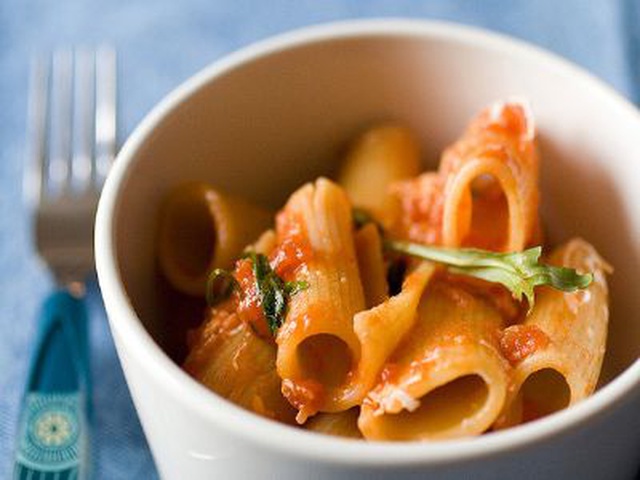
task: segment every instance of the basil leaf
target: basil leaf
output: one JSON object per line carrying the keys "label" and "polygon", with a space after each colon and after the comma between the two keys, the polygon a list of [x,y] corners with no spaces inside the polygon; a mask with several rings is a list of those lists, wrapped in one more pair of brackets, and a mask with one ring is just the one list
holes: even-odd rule
{"label": "basil leaf", "polygon": [[287,310],[289,298],[300,291],[308,288],[308,283],[303,281],[289,282],[284,282],[270,266],[268,259],[265,255],[250,251],[245,253],[244,257],[249,258],[252,264],[256,285],[257,294],[269,328],[272,334],[275,335],[284,322]]}
{"label": "basil leaf", "polygon": [[383,230],[381,224],[376,221],[368,212],[360,208],[352,208],[352,220],[356,230],[363,227],[369,223],[374,223],[382,236]]}
{"label": "basil leaf", "polygon": [[523,295],[527,298],[530,312],[535,302],[534,287],[541,285],[546,285],[565,292],[571,292],[588,287],[593,280],[593,274],[580,274],[574,269],[543,264],[538,262],[542,252],[542,247],[534,247],[521,252],[501,253],[475,249],[455,249],[429,246],[402,241],[384,240],[384,246],[387,250],[448,265],[450,272],[469,276],[504,285],[512,294],[515,299],[521,300]]}

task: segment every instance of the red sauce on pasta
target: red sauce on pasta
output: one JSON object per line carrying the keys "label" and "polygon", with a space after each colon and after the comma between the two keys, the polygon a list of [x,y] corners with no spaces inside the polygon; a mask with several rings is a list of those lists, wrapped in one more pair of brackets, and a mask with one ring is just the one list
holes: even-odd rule
{"label": "red sauce on pasta", "polygon": [[[287,212],[283,211],[276,218],[279,243],[273,250],[269,256],[270,265],[279,277],[286,281],[294,280],[301,267],[308,264],[312,256],[312,251],[303,226],[299,219]],[[245,322],[260,336],[266,339],[272,339],[273,337],[269,329],[258,291],[251,261],[247,259],[241,259],[236,262],[234,276],[241,287],[233,294],[237,304],[237,313],[241,320]]]}
{"label": "red sauce on pasta", "polygon": [[442,226],[444,206],[444,199],[443,192],[444,184],[441,176],[435,173],[426,173],[415,179],[398,183],[393,186],[392,192],[400,201],[402,213],[393,229],[396,235],[414,241],[427,244],[440,244],[442,240]]}
{"label": "red sauce on pasta", "polygon": [[315,414],[324,401],[324,390],[322,385],[318,382],[312,379],[304,379],[295,381],[288,379],[283,379],[282,384],[282,394],[294,408],[298,410],[296,421],[301,424],[305,422],[307,418]]}
{"label": "red sauce on pasta", "polygon": [[524,308],[522,303],[514,299],[512,295],[504,286],[494,283],[468,276],[453,274],[445,270],[442,276],[446,281],[464,289],[475,297],[481,298],[497,310],[508,325],[518,322],[522,319],[524,312]]}
{"label": "red sauce on pasta", "polygon": [[309,263],[313,257],[312,249],[302,222],[294,215],[286,211],[281,211],[276,218],[276,224],[278,239],[279,243],[270,256],[271,265],[277,274],[285,281],[293,280],[296,273],[301,266]]}
{"label": "red sauce on pasta", "polygon": [[234,295],[237,299],[238,304],[237,313],[241,320],[245,322],[259,335],[264,338],[270,338],[271,336],[258,293],[255,278],[251,261],[247,259],[240,259],[236,264],[234,275],[240,286],[239,291],[236,291]]}
{"label": "red sauce on pasta", "polygon": [[485,123],[487,129],[493,130],[499,133],[504,132],[505,135],[516,140],[531,141],[527,138],[530,127],[531,120],[522,105],[513,103],[511,104],[504,104],[498,109],[493,109],[498,111],[487,110],[480,118],[479,123]]}
{"label": "red sauce on pasta", "polygon": [[240,321],[230,304],[224,304],[217,308],[211,308],[207,309],[206,319],[200,327],[187,332],[187,340],[190,351],[189,357],[182,367],[193,376],[206,369],[211,357],[211,352],[217,349],[232,336],[234,330],[240,325]]}
{"label": "red sauce on pasta", "polygon": [[540,329],[534,325],[513,325],[503,331],[500,341],[500,346],[503,354],[508,361],[514,366],[538,350],[546,347],[549,343],[549,337]]}

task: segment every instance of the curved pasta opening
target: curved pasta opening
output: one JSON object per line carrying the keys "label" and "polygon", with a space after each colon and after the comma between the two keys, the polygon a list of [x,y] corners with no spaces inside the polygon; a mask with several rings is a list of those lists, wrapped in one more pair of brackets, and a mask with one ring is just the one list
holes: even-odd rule
{"label": "curved pasta opening", "polygon": [[352,366],[353,360],[352,352],[347,344],[340,338],[331,334],[319,334],[308,337],[297,346],[297,358],[303,377],[315,380],[329,388],[335,387],[343,384]]}
{"label": "curved pasta opening", "polygon": [[489,174],[480,174],[470,184],[471,198],[470,226],[468,233],[462,241],[462,245],[491,250],[497,250],[506,246],[509,240],[509,204],[502,186],[494,176]]}
{"label": "curved pasta opening", "polygon": [[452,437],[451,432],[456,432],[484,409],[489,398],[489,387],[484,379],[480,375],[470,374],[456,378],[430,391],[420,399],[420,405],[414,411],[404,410],[396,414],[386,414],[377,420],[385,433],[385,437],[390,440],[423,440]]}
{"label": "curved pasta opening", "polygon": [[524,219],[522,209],[522,201],[518,192],[518,185],[509,167],[492,157],[480,157],[464,165],[456,174],[447,191],[447,196],[444,207],[443,230],[443,242],[446,246],[455,247],[463,246],[483,248],[491,250],[514,251],[524,248]]}
{"label": "curved pasta opening", "polygon": [[520,394],[522,397],[522,414],[524,422],[531,421],[545,416],[566,408],[570,404],[571,394],[570,387],[565,376],[553,368],[544,368],[529,375],[521,387]]}
{"label": "curved pasta opening", "polygon": [[165,213],[161,235],[161,257],[168,274],[175,270],[174,274],[191,278],[199,278],[205,275],[209,269],[214,252],[216,240],[216,232],[214,220],[208,204],[203,196],[189,195],[176,200]]}
{"label": "curved pasta opening", "polygon": [[489,396],[489,388],[486,382],[480,375],[472,374],[460,377],[432,390],[420,399],[420,406],[412,412],[405,410],[395,415],[388,415],[389,420],[395,422],[404,439],[438,437],[440,433],[459,427],[468,419],[473,417],[484,408]]}
{"label": "curved pasta opening", "polygon": [[305,424],[304,428],[315,432],[347,438],[363,439],[362,435],[357,425],[357,422],[360,411],[359,407],[354,407],[344,411],[332,413],[321,413],[313,417]]}

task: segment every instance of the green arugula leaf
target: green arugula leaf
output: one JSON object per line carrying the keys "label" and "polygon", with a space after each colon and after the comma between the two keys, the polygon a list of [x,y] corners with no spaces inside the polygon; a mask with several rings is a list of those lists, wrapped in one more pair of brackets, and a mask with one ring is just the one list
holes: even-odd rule
{"label": "green arugula leaf", "polygon": [[369,214],[361,208],[354,207],[352,210],[352,220],[357,230],[362,227],[368,223],[373,222],[373,220]]}
{"label": "green arugula leaf", "polygon": [[547,285],[562,291],[571,292],[588,287],[593,279],[592,273],[580,274],[574,269],[554,266],[538,263],[543,249],[539,246],[520,252],[500,253],[476,249],[456,249],[428,246],[402,241],[384,240],[384,247],[390,251],[440,263],[447,265],[451,272],[482,279],[490,282],[499,283],[509,289],[515,299],[521,300],[523,295],[527,298],[530,312],[535,302],[534,287],[541,285]]}
{"label": "green arugula leaf", "polygon": [[[284,282],[270,266],[268,259],[265,255],[249,251],[244,254],[242,258],[248,258],[251,262],[256,284],[257,293],[270,330],[274,336],[283,323],[286,313],[290,297],[308,288],[308,281],[294,281]],[[206,289],[206,298],[208,305],[214,306],[229,297],[235,289],[240,290],[240,286],[232,272],[219,268],[212,271],[208,278]]]}
{"label": "green arugula leaf", "polygon": [[252,251],[245,253],[244,257],[251,260],[256,283],[256,289],[267,323],[272,334],[275,335],[284,322],[287,310],[289,298],[299,292],[308,288],[308,283],[304,281],[284,282],[271,267],[266,256]]}
{"label": "green arugula leaf", "polygon": [[374,223],[376,226],[382,235],[383,229],[381,225],[366,211],[360,208],[356,207],[352,209],[352,220],[354,225],[356,229],[360,229],[369,223]]}

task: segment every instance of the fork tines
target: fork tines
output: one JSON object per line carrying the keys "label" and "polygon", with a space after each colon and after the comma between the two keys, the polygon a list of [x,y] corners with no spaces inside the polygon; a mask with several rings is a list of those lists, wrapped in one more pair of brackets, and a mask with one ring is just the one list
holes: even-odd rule
{"label": "fork tines", "polygon": [[32,200],[38,202],[57,197],[99,192],[115,154],[116,136],[116,61],[115,52],[111,47],[103,46],[94,51],[87,48],[61,49],[54,52],[51,59],[40,55],[33,59],[31,73],[28,127],[28,139],[30,163],[27,172],[27,191]]}

